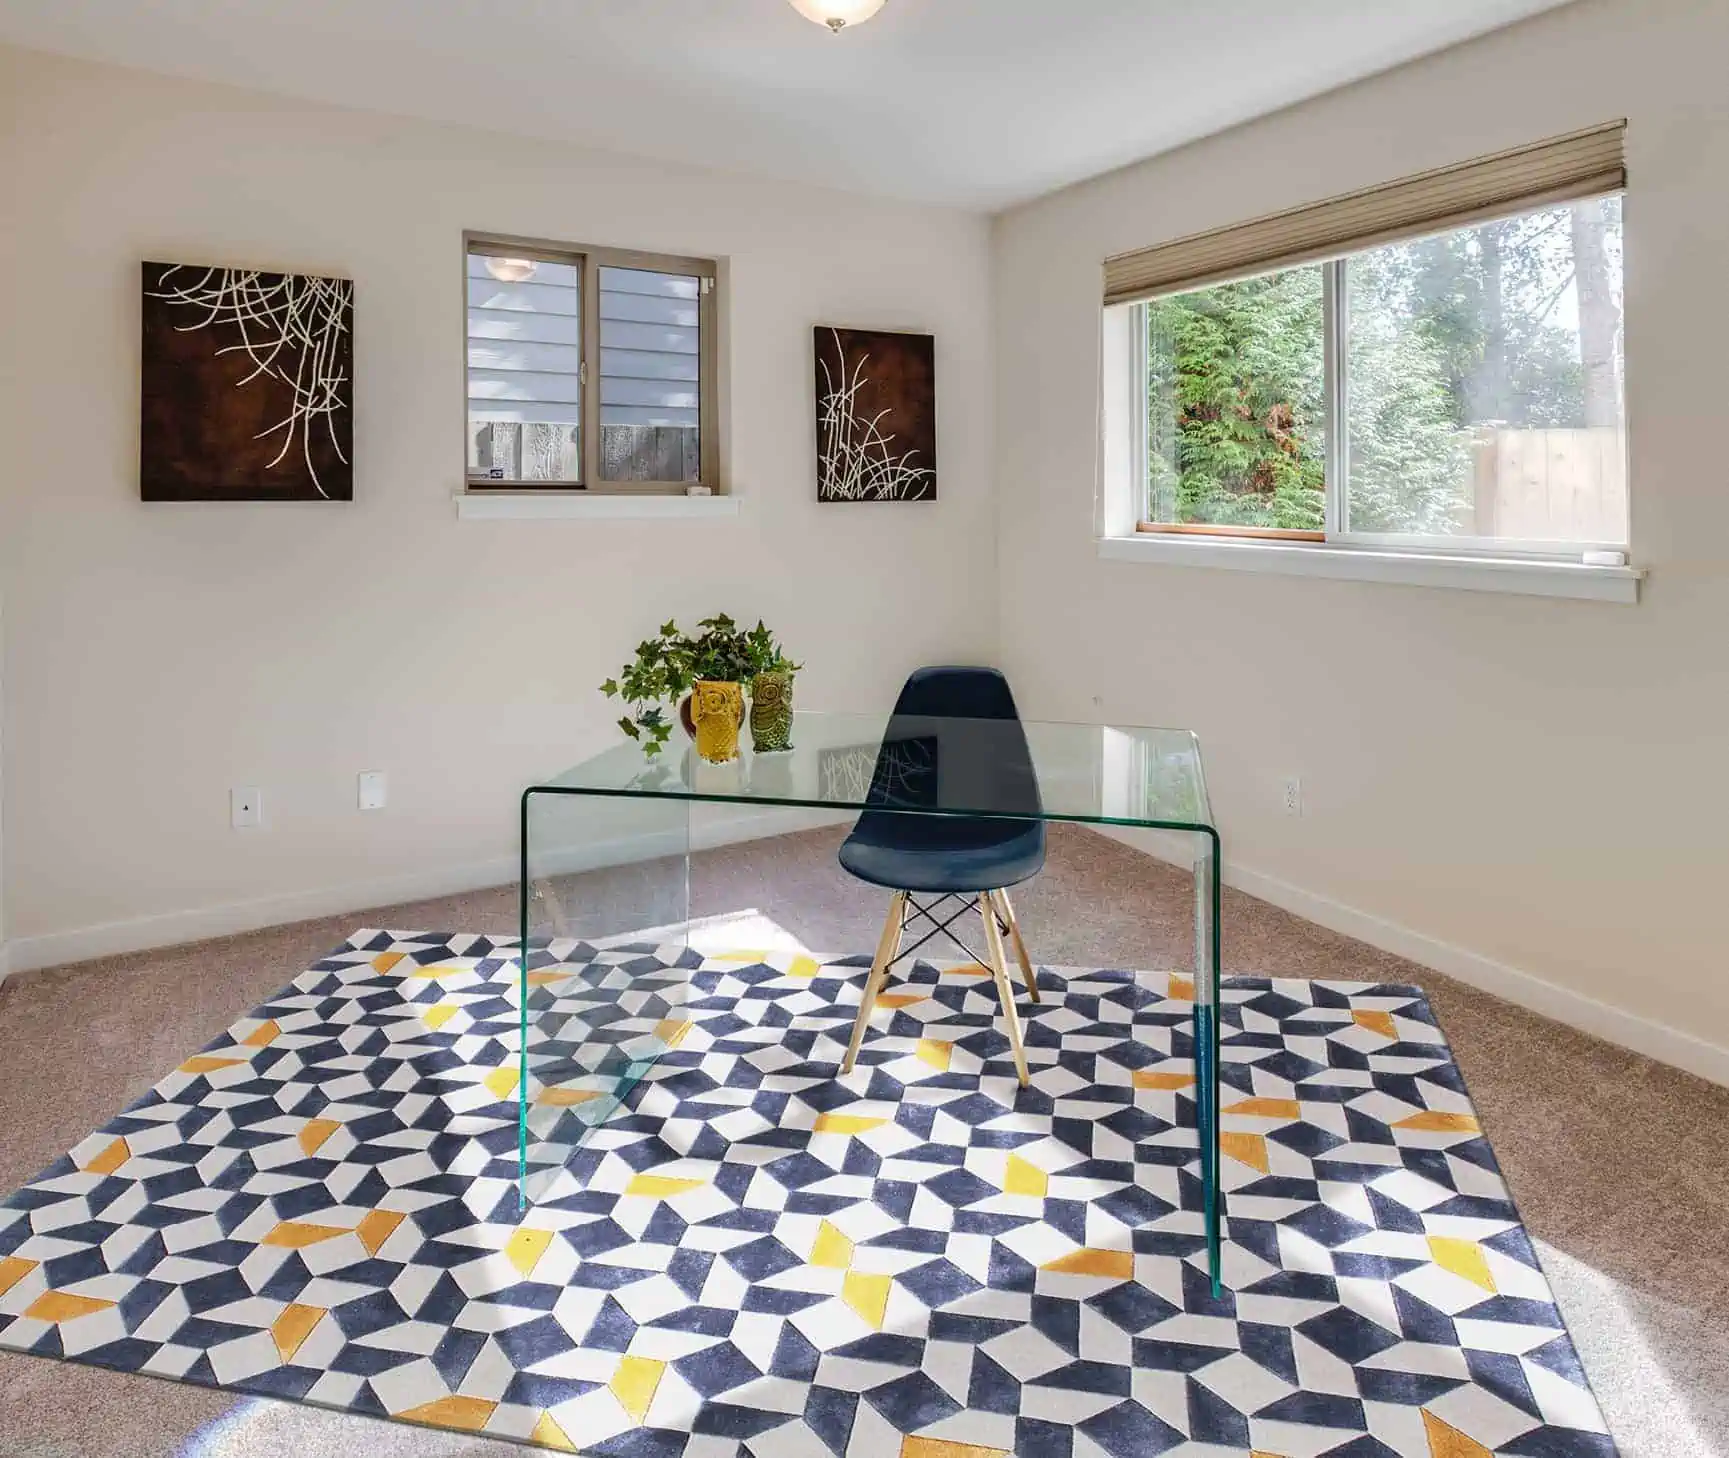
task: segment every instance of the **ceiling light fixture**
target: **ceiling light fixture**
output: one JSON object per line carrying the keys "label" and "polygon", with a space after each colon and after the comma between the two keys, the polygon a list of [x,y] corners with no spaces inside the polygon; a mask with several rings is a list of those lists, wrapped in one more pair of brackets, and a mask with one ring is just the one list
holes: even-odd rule
{"label": "ceiling light fixture", "polygon": [[789,0],[795,9],[812,21],[828,28],[835,33],[868,20],[882,8],[886,0]]}
{"label": "ceiling light fixture", "polygon": [[537,270],[537,262],[525,259],[488,256],[485,261],[486,270],[496,280],[508,283],[522,283],[531,278]]}

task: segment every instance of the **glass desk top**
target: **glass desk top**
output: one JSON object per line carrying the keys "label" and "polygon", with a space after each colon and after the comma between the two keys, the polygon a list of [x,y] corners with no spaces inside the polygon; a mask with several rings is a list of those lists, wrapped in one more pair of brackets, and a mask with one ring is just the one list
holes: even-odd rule
{"label": "glass desk top", "polygon": [[624,742],[530,789],[529,794],[607,795],[834,809],[889,808],[922,814],[1006,817],[1208,831],[1213,825],[1198,742],[1190,731],[1144,727],[799,711],[794,717],[793,749],[756,755],[742,742],[737,761],[708,764],[688,744],[672,743],[652,759],[634,742]]}
{"label": "glass desk top", "polygon": [[[1192,1057],[1205,1241],[1215,1294],[1221,1289],[1218,1068],[1220,850],[1196,736],[1187,730],[1029,721],[799,711],[788,751],[754,753],[744,733],[737,759],[714,765],[678,736],[653,758],[635,740],[620,743],[523,792],[521,810],[519,1154],[523,1208],[552,1190],[588,1139],[688,1031],[692,969],[704,963],[686,937],[693,924],[691,820],[707,805],[897,816],[1060,821],[1184,832],[1193,851],[1195,902]],[[833,1018],[850,1024],[851,1012],[836,1005]],[[822,1064],[825,1077],[841,1077],[838,1065]]]}

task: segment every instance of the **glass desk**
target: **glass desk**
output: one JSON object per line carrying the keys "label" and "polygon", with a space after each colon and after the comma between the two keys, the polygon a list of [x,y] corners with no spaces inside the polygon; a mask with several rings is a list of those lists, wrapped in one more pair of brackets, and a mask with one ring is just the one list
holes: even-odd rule
{"label": "glass desk", "polygon": [[711,841],[747,838],[738,809],[831,812],[838,821],[868,809],[904,815],[984,817],[1146,828],[1179,834],[1191,849],[1195,881],[1193,1045],[1196,1120],[1206,1236],[1215,1292],[1220,1280],[1218,1025],[1221,842],[1211,814],[1197,739],[1187,731],[1137,727],[798,712],[791,749],[709,765],[677,738],[654,760],[629,740],[524,793],[521,801],[521,1063],[518,1079],[522,1203],[526,1208],[689,1025],[677,1014],[690,969],[702,960],[691,948],[690,861],[694,816],[729,815]]}

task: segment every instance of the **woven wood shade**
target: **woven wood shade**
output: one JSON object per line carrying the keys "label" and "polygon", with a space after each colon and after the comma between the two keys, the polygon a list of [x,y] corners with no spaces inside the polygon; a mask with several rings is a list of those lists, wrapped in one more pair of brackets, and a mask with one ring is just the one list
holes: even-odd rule
{"label": "woven wood shade", "polygon": [[1187,291],[1228,280],[1333,258],[1370,247],[1447,230],[1569,200],[1616,192],[1626,187],[1625,124],[1622,120],[1239,224],[1114,257],[1105,263],[1105,303],[1112,306]]}

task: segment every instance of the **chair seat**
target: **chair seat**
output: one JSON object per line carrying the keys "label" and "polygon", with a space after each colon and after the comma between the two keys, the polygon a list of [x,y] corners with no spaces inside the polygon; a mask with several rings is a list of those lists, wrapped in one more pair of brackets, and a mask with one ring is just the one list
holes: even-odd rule
{"label": "chair seat", "polygon": [[1037,875],[1044,865],[1046,848],[1045,825],[1037,821],[884,815],[867,811],[839,851],[840,865],[857,878],[885,888],[930,893],[975,893],[1015,886]]}

